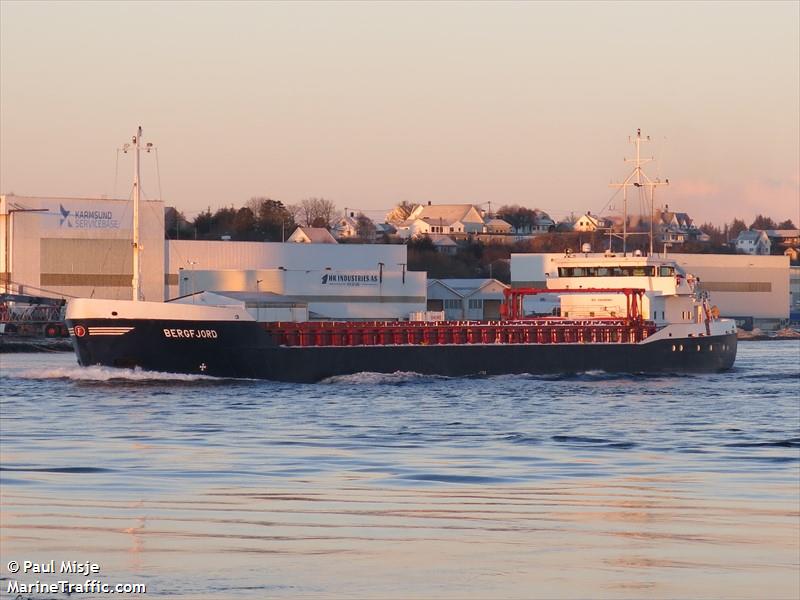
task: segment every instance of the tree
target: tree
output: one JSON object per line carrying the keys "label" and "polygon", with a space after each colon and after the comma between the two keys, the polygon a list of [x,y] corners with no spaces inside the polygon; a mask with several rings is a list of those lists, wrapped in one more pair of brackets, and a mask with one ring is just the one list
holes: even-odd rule
{"label": "tree", "polygon": [[501,206],[496,213],[497,217],[504,220],[512,225],[517,232],[530,231],[537,223],[540,215],[547,217],[547,215],[541,211],[528,208],[516,205],[507,205]]}
{"label": "tree", "polygon": [[777,225],[776,229],[783,230],[789,230],[798,229],[790,219],[788,220],[783,221]]}
{"label": "tree", "polygon": [[777,229],[776,223],[770,218],[759,214],[752,223],[749,228],[751,229],[760,230]]}
{"label": "tree", "polygon": [[231,206],[228,208],[221,208],[216,211],[212,217],[211,222],[211,233],[214,238],[225,236],[233,236],[234,232],[234,223],[236,216],[237,210]]}
{"label": "tree", "polygon": [[184,214],[173,207],[165,207],[165,235],[166,239],[186,239],[194,235],[192,226],[187,220]]}
{"label": "tree", "polygon": [[702,232],[708,235],[710,239],[710,246],[715,247],[724,246],[727,241],[725,232],[716,226],[709,222],[707,223],[703,223],[699,228]]}
{"label": "tree", "polygon": [[264,197],[253,197],[248,202],[248,208],[254,213],[256,228],[261,238],[267,241],[284,241],[296,226],[295,219],[287,208],[279,201]]}
{"label": "tree", "polygon": [[728,239],[733,240],[737,238],[740,233],[747,230],[747,226],[743,220],[735,218],[732,222],[728,228]]}
{"label": "tree", "polygon": [[195,231],[195,236],[201,239],[206,239],[210,236],[212,227],[212,219],[213,217],[209,207],[206,211],[202,211],[195,217],[193,224]]}
{"label": "tree", "polygon": [[306,198],[300,204],[300,209],[301,221],[305,226],[330,228],[336,219],[337,208],[333,202],[323,198]]}
{"label": "tree", "polygon": [[246,206],[239,209],[236,214],[233,222],[234,238],[238,240],[253,240],[257,239],[256,222],[252,209]]}
{"label": "tree", "polygon": [[356,219],[356,235],[363,240],[371,241],[375,239],[376,227],[372,220],[362,213],[359,213]]}
{"label": "tree", "polygon": [[386,223],[397,224],[406,220],[416,207],[416,205],[407,201],[403,201],[398,204],[395,207],[386,217]]}

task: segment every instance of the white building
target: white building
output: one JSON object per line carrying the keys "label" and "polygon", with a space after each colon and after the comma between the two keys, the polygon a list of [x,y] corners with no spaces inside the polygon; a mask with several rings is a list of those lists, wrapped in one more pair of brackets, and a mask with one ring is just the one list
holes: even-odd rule
{"label": "white building", "polygon": [[472,234],[481,233],[486,229],[483,217],[476,207],[470,204],[433,205],[429,204],[416,206],[406,220],[397,225],[397,235],[404,239],[423,234]]}
{"label": "white building", "polygon": [[287,243],[326,244],[337,244],[337,241],[326,228],[308,227],[301,226],[296,229],[286,241]]}
{"label": "white building", "polygon": [[297,306],[306,305],[311,320],[407,320],[411,313],[424,311],[426,304],[426,273],[402,271],[396,268],[392,270],[381,269],[363,270],[337,269],[236,269],[184,271],[180,281],[180,296],[196,294],[202,290],[233,298],[248,298],[252,308],[260,301],[266,310],[287,303]]}
{"label": "white building", "polygon": [[589,212],[587,212],[576,219],[573,224],[572,228],[574,231],[587,232],[593,232],[597,230],[608,226],[605,220],[600,217],[593,215]]}
{"label": "white building", "polygon": [[[194,270],[255,270],[264,269],[315,270],[320,271],[330,269],[361,271],[373,271],[382,268],[386,271],[402,271],[407,263],[407,246],[400,244],[322,244],[286,243],[180,240],[168,240],[165,245],[165,263],[161,272],[166,284],[166,298],[173,298],[179,295],[179,278],[190,278]],[[195,292],[203,289],[195,285]]]}
{"label": "white building", "polygon": [[337,239],[350,239],[358,237],[358,224],[352,212],[348,215],[345,215],[338,220],[334,226],[332,232],[333,236]]}
{"label": "white building", "polygon": [[491,218],[486,223],[486,233],[495,234],[511,234],[513,231],[513,226],[505,220],[498,218]]}
{"label": "white building", "polygon": [[771,248],[771,241],[765,232],[761,230],[748,230],[740,232],[735,241],[735,245],[737,252],[745,254],[756,255],[769,255]]}
{"label": "white building", "polygon": [[[53,297],[86,297],[128,300],[132,295],[132,203],[126,200],[56,197],[30,197],[3,195],[0,199],[0,264],[2,272],[2,290]],[[164,291],[164,204],[160,201],[142,201],[140,211],[141,271],[142,294],[146,300],[162,300]]]}
{"label": "white building", "polygon": [[509,287],[496,279],[434,279],[428,281],[427,290],[427,307],[429,311],[444,311],[446,320],[500,320],[500,307],[504,300],[504,290]]}
{"label": "white building", "polygon": [[[132,203],[126,200],[57,197],[53,198],[10,196],[0,196],[0,291],[55,297],[86,297],[116,299],[127,299],[132,297]],[[179,277],[190,277],[192,270],[231,269],[292,269],[364,271],[403,271],[407,262],[407,249],[404,245],[235,242],[231,241],[164,240],[164,204],[158,202],[142,202],[140,224],[142,289],[145,300],[160,301],[178,296]]]}

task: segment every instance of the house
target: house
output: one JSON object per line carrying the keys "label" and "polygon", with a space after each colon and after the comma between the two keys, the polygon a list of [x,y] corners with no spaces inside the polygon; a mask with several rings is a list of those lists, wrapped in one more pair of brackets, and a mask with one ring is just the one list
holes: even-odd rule
{"label": "house", "polygon": [[573,231],[588,232],[593,232],[599,229],[605,229],[610,226],[606,219],[603,218],[596,215],[592,215],[590,211],[577,218],[573,223],[572,228]]}
{"label": "house", "polygon": [[352,211],[349,215],[345,215],[338,220],[334,225],[332,231],[333,236],[337,239],[348,238],[354,238],[358,237],[358,223]]}
{"label": "house", "polygon": [[406,220],[397,225],[397,232],[400,237],[405,239],[419,235],[432,234],[469,234],[480,233],[485,230],[484,220],[480,212],[472,204],[433,205],[429,203],[415,207]]}
{"label": "house", "polygon": [[696,226],[691,218],[687,213],[669,211],[668,204],[663,210],[659,210],[656,216],[656,224],[654,228],[656,235],[655,241],[659,244],[680,244],[689,241],[708,243],[712,240],[709,235],[703,232]]}
{"label": "house", "polygon": [[428,298],[427,309],[433,311],[444,311],[446,320],[500,320],[500,307],[504,299],[504,290],[509,287],[496,279],[434,279],[428,281]]}
{"label": "house", "polygon": [[486,228],[486,232],[492,234],[511,234],[513,230],[513,226],[505,220],[497,218],[490,218],[485,222]]}
{"label": "house", "polygon": [[431,240],[437,251],[438,252],[443,254],[452,255],[456,254],[459,245],[449,236],[444,234],[429,234],[428,236]]}
{"label": "house", "polygon": [[326,228],[304,227],[297,227],[297,228],[287,240],[287,242],[302,243],[329,244],[337,244],[337,241]]}
{"label": "house", "polygon": [[[527,236],[550,232],[555,230],[555,222],[547,213],[540,209],[529,209],[515,205],[507,208],[509,212],[499,213],[499,217],[507,222],[511,225],[513,233],[519,236]],[[489,221],[487,221],[487,229],[489,225]]]}
{"label": "house", "polygon": [[388,222],[386,223],[376,223],[376,235],[380,236],[381,235],[397,235],[397,230],[395,226]]}
{"label": "house", "polygon": [[771,243],[769,238],[763,230],[748,230],[741,232],[734,242],[737,253],[756,255],[770,255]]}
{"label": "house", "polygon": [[539,209],[534,209],[535,216],[534,217],[534,221],[531,233],[538,232],[542,233],[555,231],[556,223],[547,213]]}
{"label": "house", "polygon": [[780,254],[784,249],[800,249],[800,230],[796,229],[789,229],[785,230],[766,230],[765,232],[771,243],[771,248],[776,252],[780,250]]}

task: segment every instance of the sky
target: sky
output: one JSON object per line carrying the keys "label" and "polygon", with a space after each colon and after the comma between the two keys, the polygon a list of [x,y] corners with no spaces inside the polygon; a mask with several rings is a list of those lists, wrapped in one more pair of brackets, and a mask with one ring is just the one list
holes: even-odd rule
{"label": "sky", "polygon": [[[192,216],[207,207],[242,206],[253,196],[267,196],[291,205],[309,197],[326,197],[347,211],[361,211],[378,220],[398,202],[471,203],[487,208],[513,204],[545,209],[556,219],[588,211],[611,214],[622,209],[622,196],[608,185],[625,179],[633,166],[622,161],[635,150],[627,139],[639,129],[653,141],[642,145],[642,155],[655,158],[644,171],[671,184],[657,190],[655,203],[688,213],[697,222],[727,223],[737,216],[749,223],[758,212],[800,225],[800,2],[405,2],[225,2],[2,2],[0,6],[0,192],[21,195],[127,197],[131,187],[133,159],[116,151],[139,127],[159,151],[143,158],[143,190]],[[632,195],[629,206],[634,213],[641,202]]]}

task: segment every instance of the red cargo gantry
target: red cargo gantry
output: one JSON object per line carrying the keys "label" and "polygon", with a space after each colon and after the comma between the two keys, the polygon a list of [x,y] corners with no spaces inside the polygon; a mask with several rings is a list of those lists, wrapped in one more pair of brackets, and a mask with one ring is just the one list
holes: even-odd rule
{"label": "red cargo gantry", "polygon": [[[656,332],[655,323],[643,319],[640,309],[644,290],[629,288],[555,289],[519,288],[505,290],[506,303],[501,307],[502,321],[449,321],[435,322],[401,321],[344,322],[330,321],[264,323],[265,328],[277,345],[308,347],[330,346],[335,347],[362,346],[508,344],[548,344],[637,343]],[[625,318],[602,318],[568,319],[553,316],[530,318],[523,318],[522,302],[525,295],[576,293],[621,293],[626,295],[627,312]]]}

